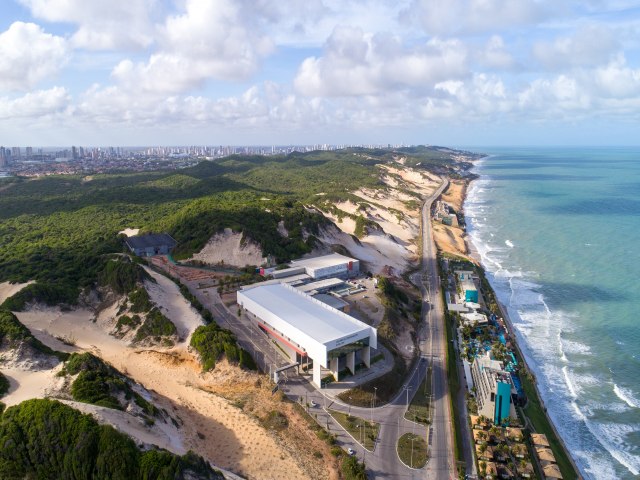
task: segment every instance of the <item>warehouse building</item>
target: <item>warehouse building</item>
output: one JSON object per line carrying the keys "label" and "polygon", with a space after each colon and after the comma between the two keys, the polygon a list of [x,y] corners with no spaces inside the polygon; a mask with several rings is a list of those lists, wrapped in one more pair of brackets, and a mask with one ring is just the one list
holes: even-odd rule
{"label": "warehouse building", "polygon": [[169,254],[172,248],[174,248],[177,243],[170,235],[162,233],[164,234],[150,234],[133,236],[126,238],[125,242],[129,249],[137,256],[144,256],[165,255]]}
{"label": "warehouse building", "polygon": [[330,370],[336,380],[339,380],[339,372],[346,368],[354,375],[356,365],[361,363],[370,368],[371,348],[377,348],[377,333],[376,329],[287,284],[277,283],[276,284],[260,285],[237,292],[237,303],[248,312],[248,316],[284,350],[292,361],[313,368],[313,381],[317,386],[321,386],[322,368]]}
{"label": "warehouse building", "polygon": [[333,254],[317,257],[295,260],[291,262],[291,269],[303,268],[305,273],[315,280],[319,280],[332,277],[346,279],[359,275],[359,260],[344,256],[334,252]]}

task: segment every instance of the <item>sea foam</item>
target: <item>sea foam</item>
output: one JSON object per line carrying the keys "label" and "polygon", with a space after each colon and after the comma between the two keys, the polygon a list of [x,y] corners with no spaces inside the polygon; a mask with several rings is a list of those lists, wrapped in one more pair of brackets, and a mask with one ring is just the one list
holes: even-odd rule
{"label": "sea foam", "polygon": [[629,407],[634,408],[640,408],[640,402],[633,394],[630,389],[623,388],[614,383],[613,390],[617,397],[626,403]]}

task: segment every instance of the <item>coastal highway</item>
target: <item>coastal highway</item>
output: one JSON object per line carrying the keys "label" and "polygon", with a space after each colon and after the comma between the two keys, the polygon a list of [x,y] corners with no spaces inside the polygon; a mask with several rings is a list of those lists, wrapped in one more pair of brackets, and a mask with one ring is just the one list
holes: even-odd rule
{"label": "coastal highway", "polygon": [[[438,276],[436,250],[431,227],[430,214],[433,201],[440,196],[450,183],[444,178],[442,184],[424,203],[422,209],[422,267],[418,283],[422,285],[424,327],[418,332],[420,356],[403,387],[392,401],[382,407],[372,408],[350,407],[314,388],[306,378],[294,374],[289,376],[283,389],[291,399],[303,398],[307,401],[314,401],[316,406],[311,408],[318,421],[335,434],[340,445],[353,448],[360,459],[365,461],[370,478],[415,478],[454,479],[457,475],[454,452],[450,395],[447,375],[445,321]],[[184,281],[192,292],[214,315],[221,325],[234,331],[241,345],[252,353],[263,370],[268,371],[286,364],[286,360],[278,353],[273,345],[244,315],[239,319],[224,306],[214,288],[206,289],[197,289],[197,283]],[[373,420],[381,424],[380,434],[373,452],[367,452],[334,421],[325,409],[332,409]],[[432,369],[433,418],[430,429],[404,419],[407,403],[422,381],[429,365]],[[398,458],[396,447],[399,436],[408,432],[425,435],[430,441],[430,459],[425,468],[418,470],[408,468]],[[466,470],[472,473],[473,461],[471,456],[471,467]]]}
{"label": "coastal highway", "polygon": [[448,479],[456,478],[456,469],[454,451],[450,394],[447,373],[447,348],[445,330],[445,319],[438,275],[436,251],[431,224],[431,207],[434,200],[447,188],[449,183],[448,179],[443,179],[441,186],[423,205],[422,212],[422,278],[423,314],[428,333],[428,345],[425,340],[421,344],[422,353],[426,356],[432,367],[433,412],[431,428],[430,457],[426,470],[426,478]]}

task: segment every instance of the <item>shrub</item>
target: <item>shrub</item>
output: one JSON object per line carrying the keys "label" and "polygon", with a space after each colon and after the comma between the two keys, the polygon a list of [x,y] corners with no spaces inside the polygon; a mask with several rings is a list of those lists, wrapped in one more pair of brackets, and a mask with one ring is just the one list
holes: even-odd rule
{"label": "shrub", "polygon": [[234,334],[228,330],[220,328],[216,323],[211,323],[205,326],[198,326],[191,337],[190,346],[198,352],[203,367],[203,371],[208,371],[214,369],[217,361],[225,354],[229,362],[238,363],[243,368],[249,369],[253,370],[257,368],[250,354],[237,345],[237,342]]}
{"label": "shrub", "polygon": [[213,470],[205,460],[190,452],[181,457],[168,452],[154,449],[144,452],[139,451],[132,439],[107,425],[99,425],[93,418],[57,401],[45,399],[38,399],[23,402],[6,410],[0,419],[0,444],[11,448],[0,448],[0,478],[12,479],[25,478],[91,478],[96,480],[119,479],[150,480],[163,480],[185,478],[216,480],[224,478],[221,473]]}
{"label": "shrub", "polygon": [[9,389],[10,385],[8,380],[0,371],[0,397],[1,397],[7,393]]}
{"label": "shrub", "polygon": [[67,353],[59,352],[53,350],[49,347],[45,345],[33,336],[28,328],[23,325],[13,313],[7,310],[0,310],[0,342],[6,340],[11,347],[16,347],[21,343],[26,344],[38,351],[45,354],[55,356],[60,360],[64,360],[69,357]]}
{"label": "shrub", "polygon": [[157,341],[161,337],[174,335],[177,334],[177,330],[175,326],[167,317],[162,314],[158,308],[153,308],[147,315],[145,320],[136,333],[134,338],[134,342],[139,342],[149,337],[154,337]]}
{"label": "shrub", "polygon": [[103,269],[98,276],[99,285],[111,287],[117,293],[122,294],[126,294],[135,289],[137,285],[145,280],[150,280],[151,278],[147,273],[142,266],[131,261],[129,257],[125,256],[121,256],[117,258],[107,261]]}

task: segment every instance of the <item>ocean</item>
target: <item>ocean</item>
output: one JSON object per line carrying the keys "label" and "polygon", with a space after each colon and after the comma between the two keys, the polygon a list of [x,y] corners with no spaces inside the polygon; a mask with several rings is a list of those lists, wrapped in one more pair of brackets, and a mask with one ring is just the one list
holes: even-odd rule
{"label": "ocean", "polygon": [[515,329],[518,342],[535,374],[548,412],[586,479],[636,478],[640,473],[640,148],[466,148],[490,155],[477,163],[473,171],[481,177],[471,184],[465,204],[469,234],[500,300],[507,308]]}

